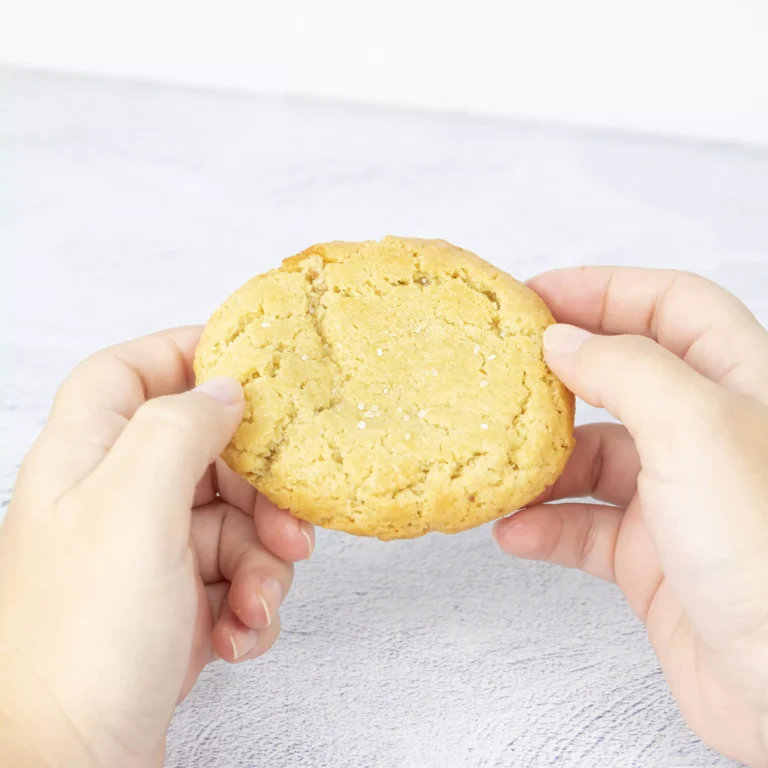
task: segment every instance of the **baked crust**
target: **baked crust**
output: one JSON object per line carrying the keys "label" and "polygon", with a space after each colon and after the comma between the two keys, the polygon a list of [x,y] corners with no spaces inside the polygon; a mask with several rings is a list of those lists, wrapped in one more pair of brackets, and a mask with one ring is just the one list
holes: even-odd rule
{"label": "baked crust", "polygon": [[442,241],[388,237],[379,242],[334,242],[313,246],[245,284],[213,314],[201,338],[194,362],[198,383],[217,376],[234,376],[243,384],[246,400],[245,419],[222,456],[228,465],[279,506],[312,524],[383,539],[414,538],[430,531],[457,532],[494,520],[530,502],[559,477],[573,448],[574,397],[543,363],[543,331],[554,321],[547,307],[533,291],[472,253]]}

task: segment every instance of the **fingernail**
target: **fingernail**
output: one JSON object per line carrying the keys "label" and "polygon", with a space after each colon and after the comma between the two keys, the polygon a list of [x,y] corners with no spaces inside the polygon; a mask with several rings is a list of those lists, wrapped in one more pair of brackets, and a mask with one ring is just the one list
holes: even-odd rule
{"label": "fingernail", "polygon": [[275,577],[269,577],[262,582],[259,590],[258,597],[266,616],[266,625],[269,626],[272,621],[273,611],[279,607],[283,598],[283,591],[280,583]]}
{"label": "fingernail", "polygon": [[238,660],[252,651],[257,646],[259,639],[259,634],[255,630],[249,629],[238,629],[234,628],[230,631],[229,638],[234,660]]}
{"label": "fingernail", "polygon": [[302,535],[305,539],[307,544],[307,552],[306,559],[310,558],[313,552],[314,546],[313,540],[311,535],[308,529],[308,524],[304,523],[300,523],[300,531]]}
{"label": "fingernail", "polygon": [[496,525],[493,531],[494,538],[502,550],[519,558],[534,558],[541,549],[541,542],[536,530],[522,520],[518,521],[508,519]]}
{"label": "fingernail", "polygon": [[555,324],[547,328],[544,334],[543,341],[544,347],[547,352],[564,355],[575,353],[587,340],[593,336],[590,332],[574,326],[565,324]]}
{"label": "fingernail", "polygon": [[513,523],[508,519],[501,520],[494,524],[491,531],[493,538],[497,545],[503,548],[503,543],[502,539],[506,538],[506,535],[510,529],[520,524],[518,523]]}
{"label": "fingernail", "polygon": [[203,393],[212,397],[219,402],[226,405],[233,405],[243,401],[243,392],[242,387],[238,381],[231,377],[216,377],[208,380],[197,386],[193,391]]}

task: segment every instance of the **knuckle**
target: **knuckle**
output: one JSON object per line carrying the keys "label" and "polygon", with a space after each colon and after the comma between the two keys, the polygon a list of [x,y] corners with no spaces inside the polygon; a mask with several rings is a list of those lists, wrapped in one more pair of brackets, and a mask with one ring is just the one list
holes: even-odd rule
{"label": "knuckle", "polygon": [[724,287],[704,276],[690,271],[674,271],[676,276],[673,284],[670,289],[670,293],[675,292],[681,298],[685,298],[689,301],[709,301],[718,306],[724,311],[729,311],[736,315],[745,313],[751,316],[745,305],[735,296]]}
{"label": "knuckle", "polygon": [[591,495],[595,494],[600,486],[603,474],[605,443],[603,436],[601,435],[596,449],[592,458],[591,464],[589,468],[589,491]]}
{"label": "knuckle", "polygon": [[72,372],[71,376],[86,374],[91,377],[106,378],[110,378],[113,376],[123,375],[125,371],[125,364],[120,360],[105,350],[103,350],[92,354],[80,362]]}
{"label": "knuckle", "polygon": [[714,289],[721,291],[723,290],[716,284],[701,275],[691,271],[685,270],[668,270],[667,274],[671,277],[667,289],[667,293],[683,294],[695,294],[699,293],[703,290],[707,291]]}
{"label": "knuckle", "polygon": [[715,285],[702,276],[694,272],[687,270],[671,270],[669,271],[676,283],[678,283],[680,287],[684,288],[699,287],[705,285]]}
{"label": "knuckle", "polygon": [[552,527],[549,531],[539,528],[533,528],[529,549],[535,558],[554,563],[561,563],[563,551],[567,548],[567,528],[561,511],[552,507]]}

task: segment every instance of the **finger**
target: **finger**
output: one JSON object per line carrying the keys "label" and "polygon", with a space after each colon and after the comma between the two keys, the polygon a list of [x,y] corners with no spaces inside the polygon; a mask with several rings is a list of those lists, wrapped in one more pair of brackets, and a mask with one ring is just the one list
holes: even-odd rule
{"label": "finger", "polygon": [[[18,487],[23,488],[40,502],[39,506],[48,506],[82,481],[104,457],[123,431],[127,421],[122,415],[103,411],[99,417],[84,418],[79,421],[48,423],[31,448],[20,467],[17,482]],[[38,482],[42,473],[46,477],[46,483]]]}
{"label": "finger", "polygon": [[574,432],[575,448],[561,477],[536,500],[534,504],[563,499],[591,497],[597,500],[625,508],[636,492],[640,462],[635,443],[625,427],[610,423],[597,423],[578,427]]}
{"label": "finger", "polygon": [[204,588],[207,600],[209,605],[212,622],[211,627],[219,620],[226,602],[230,584],[225,581],[221,581],[211,584],[207,584]]}
{"label": "finger", "polygon": [[131,417],[147,398],[183,392],[193,385],[192,360],[200,331],[199,327],[185,327],[167,331],[106,349],[86,359],[65,380],[55,398],[49,418],[43,432],[30,453],[29,461],[46,469],[46,489],[53,499],[83,479],[104,457],[122,432]]}
{"label": "finger", "polygon": [[711,427],[709,416],[722,391],[655,342],[641,336],[595,336],[586,331],[567,325],[554,325],[547,329],[544,338],[545,359],[553,371],[574,393],[593,406],[605,408],[613,416],[624,423],[636,442],[644,468],[648,461],[665,473],[672,464],[679,470],[686,459]]}
{"label": "finger", "polygon": [[224,580],[231,582],[228,601],[235,615],[249,627],[259,629],[270,625],[291,585],[293,574],[292,565],[277,558],[259,542],[251,517],[223,502],[216,502],[194,511],[191,533],[197,555],[200,575],[204,584]]}
{"label": "finger", "polygon": [[208,467],[200,481],[197,484],[194,495],[193,504],[193,508],[201,507],[212,502],[217,497],[217,477],[214,462]]}
{"label": "finger", "polygon": [[310,523],[296,519],[286,511],[280,509],[260,493],[256,501],[254,513],[254,523],[258,537],[268,549],[280,558],[289,562],[294,562],[307,559],[311,556],[314,549],[314,528]]}
{"label": "finger", "polygon": [[123,527],[134,526],[134,532],[160,545],[185,546],[189,533],[189,517],[196,486],[209,466],[230,440],[240,422],[243,411],[242,389],[235,379],[222,378],[209,380],[192,392],[149,400],[138,410],[106,457],[80,486],[85,493],[92,489],[102,497],[106,489],[115,502],[129,511],[129,518],[123,522]]}
{"label": "finger", "polygon": [[314,528],[311,524],[297,520],[287,512],[278,508],[263,496],[258,494],[255,488],[226,465],[221,458],[216,461],[216,475],[219,492],[222,498],[234,506],[253,516],[258,536],[264,545],[282,560],[293,562],[309,558],[314,550]]}
{"label": "finger", "polygon": [[196,624],[189,664],[186,675],[181,687],[177,705],[185,698],[194,685],[204,666],[217,658],[211,646],[211,635],[213,627],[219,618],[229,589],[229,582],[222,581],[202,587],[199,583],[198,588],[208,605],[208,611],[206,616],[205,608],[202,609]]}
{"label": "finger", "polygon": [[629,605],[644,624],[647,620],[648,611],[663,577],[656,544],[646,522],[640,500],[636,496],[625,510],[621,524],[616,546],[615,565],[615,580],[625,595]]}
{"label": "finger", "polygon": [[267,628],[260,630],[256,630],[247,626],[235,616],[229,604],[225,603],[222,609],[222,614],[213,629],[211,638],[213,650],[224,660],[231,663],[246,661],[258,657],[270,649],[279,635],[280,629],[280,619],[277,614]]}
{"label": "finger", "polygon": [[722,288],[700,276],[684,272],[610,267],[588,267],[553,271],[534,278],[528,283],[549,305],[558,322],[575,325],[599,333],[643,335],[654,339],[703,375],[736,391],[746,394],[761,394],[761,383],[768,374],[768,333],[741,302]]}
{"label": "finger", "polygon": [[91,356],[78,365],[62,385],[55,398],[50,416],[51,420],[64,419],[94,412],[113,411],[129,420],[144,401],[157,397],[183,392],[195,385],[192,367],[195,347],[201,332],[200,327],[191,326],[164,331],[105,349]]}
{"label": "finger", "polygon": [[225,501],[252,517],[257,495],[256,489],[243,478],[236,474],[221,458],[217,458],[215,465],[215,479],[219,494]]}
{"label": "finger", "polygon": [[493,530],[494,536],[500,547],[506,552],[520,558],[544,561],[570,568],[576,568],[609,582],[615,582],[615,558],[616,544],[624,511],[614,507],[581,503],[565,503],[561,504],[548,504],[527,508],[496,524]]}

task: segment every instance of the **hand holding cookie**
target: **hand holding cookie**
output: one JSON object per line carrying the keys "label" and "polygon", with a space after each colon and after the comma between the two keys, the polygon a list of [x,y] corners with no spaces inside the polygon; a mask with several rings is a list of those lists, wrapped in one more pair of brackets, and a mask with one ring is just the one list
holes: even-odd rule
{"label": "hand holding cookie", "polygon": [[269,649],[279,633],[278,609],[292,582],[293,562],[310,556],[313,544],[312,527],[275,508],[216,458],[240,423],[244,406],[241,386],[232,379],[213,379],[193,392],[192,355],[200,333],[199,327],[166,332],[105,350],[84,361],[61,387],[44,430],[23,463],[6,520],[0,530],[0,758],[3,765],[89,766],[162,766],[165,734],[176,703],[187,694],[205,664],[218,657],[231,661],[249,660]]}
{"label": "hand holding cookie", "polygon": [[[546,361],[566,385],[587,402],[606,409],[624,424],[592,424],[576,429],[576,448],[564,474],[535,505],[497,524],[495,534],[502,548],[512,554],[578,568],[619,585],[635,613],[644,622],[673,694],[691,727],[713,748],[751,766],[768,763],[768,482],[768,334],[742,304],[718,286],[694,275],[635,269],[590,268],[547,273],[530,282],[563,325],[550,328],[545,335]],[[602,503],[543,503],[588,496]]]}

